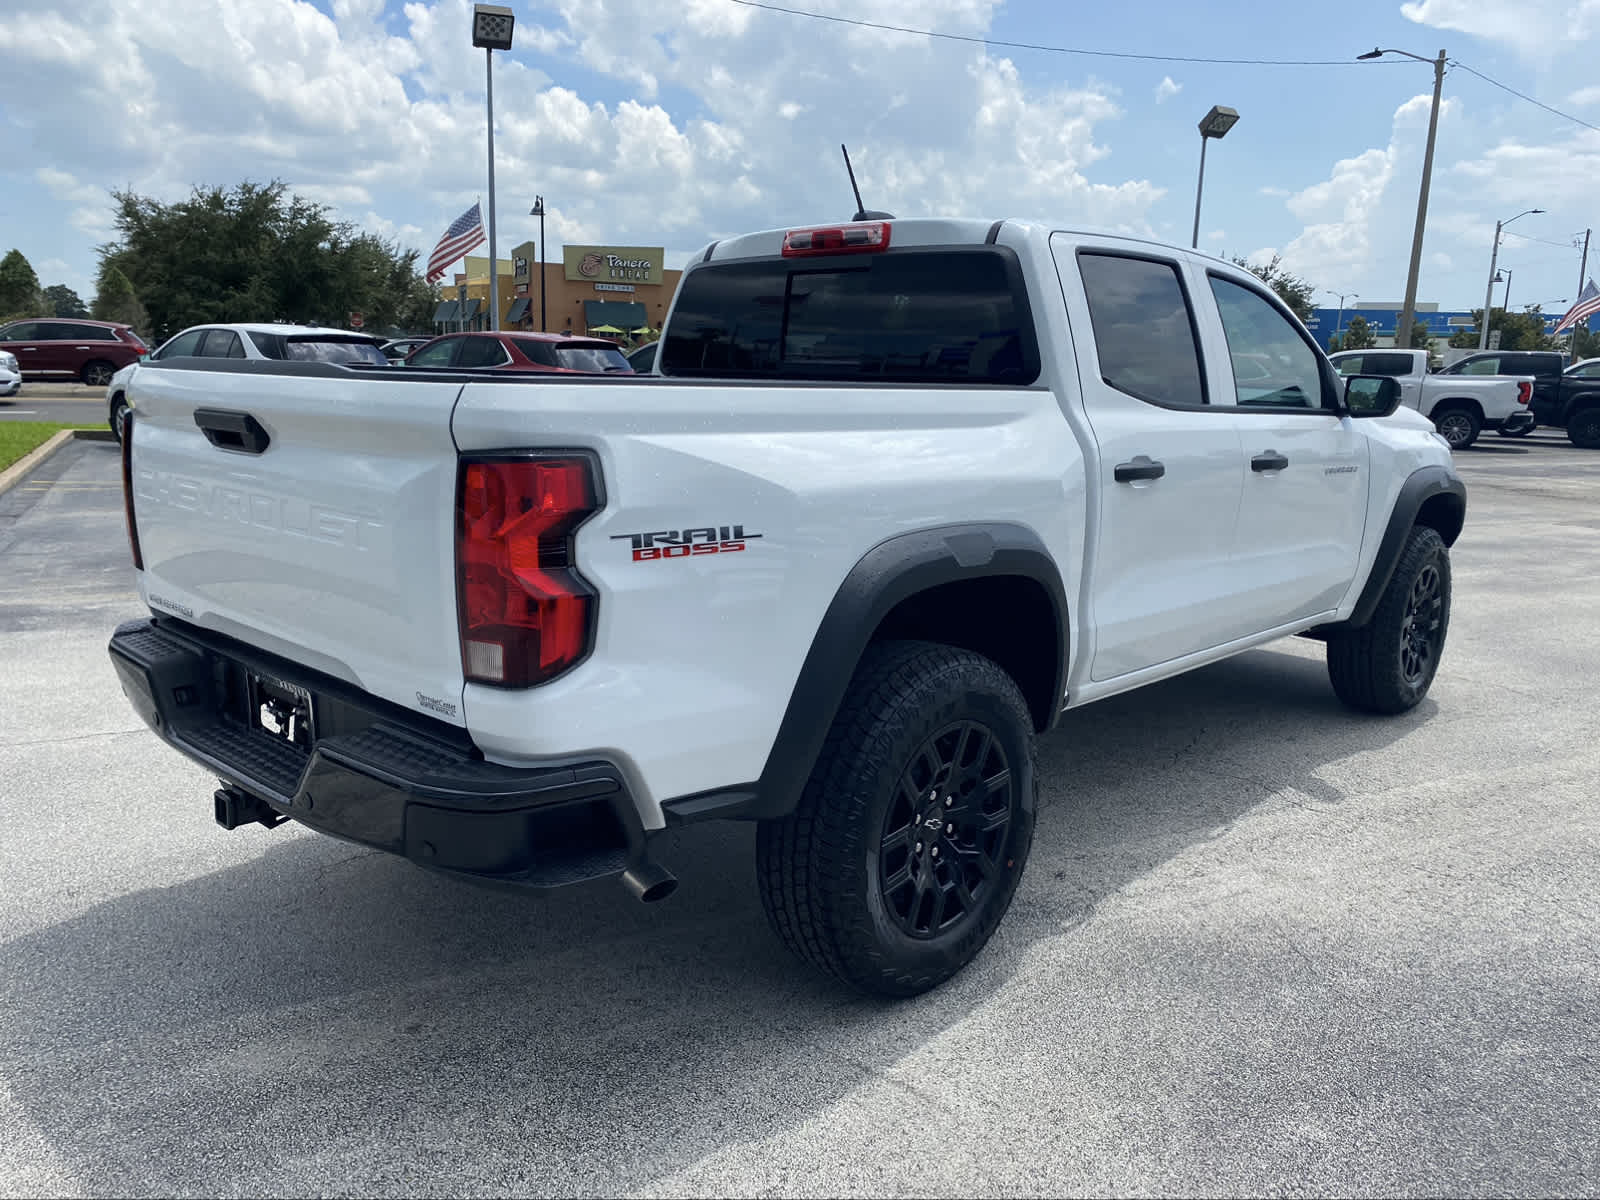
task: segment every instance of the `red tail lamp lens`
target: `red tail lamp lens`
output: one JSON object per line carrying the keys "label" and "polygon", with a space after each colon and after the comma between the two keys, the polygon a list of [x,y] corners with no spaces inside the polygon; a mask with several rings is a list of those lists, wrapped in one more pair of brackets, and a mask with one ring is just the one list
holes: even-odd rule
{"label": "red tail lamp lens", "polygon": [[579,662],[589,652],[596,594],[572,565],[574,531],[598,509],[597,465],[587,454],[462,462],[459,483],[457,546],[458,607],[464,675],[471,681],[506,687],[525,687],[550,680]]}

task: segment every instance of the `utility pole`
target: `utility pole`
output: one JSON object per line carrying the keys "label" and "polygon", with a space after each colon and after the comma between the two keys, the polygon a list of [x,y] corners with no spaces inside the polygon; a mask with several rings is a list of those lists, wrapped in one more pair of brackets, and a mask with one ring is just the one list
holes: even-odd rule
{"label": "utility pole", "polygon": [[1446,64],[1446,52],[1442,48],[1433,63],[1434,73],[1434,85],[1418,205],[1405,296],[1396,332],[1396,346],[1410,347],[1413,328],[1425,223],[1430,187],[1442,87]]}

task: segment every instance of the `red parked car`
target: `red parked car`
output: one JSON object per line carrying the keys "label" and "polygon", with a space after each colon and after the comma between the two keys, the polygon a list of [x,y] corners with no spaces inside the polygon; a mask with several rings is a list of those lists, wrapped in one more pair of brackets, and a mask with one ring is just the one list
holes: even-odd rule
{"label": "red parked car", "polygon": [[15,355],[24,380],[80,381],[91,386],[104,387],[116,371],[139,360],[150,350],[128,325],[83,319],[39,318],[15,321],[0,328],[0,349]]}
{"label": "red parked car", "polygon": [[414,350],[405,360],[405,366],[445,368],[496,368],[509,371],[575,373],[634,373],[619,347],[609,340],[538,332],[506,331],[486,331],[443,335]]}

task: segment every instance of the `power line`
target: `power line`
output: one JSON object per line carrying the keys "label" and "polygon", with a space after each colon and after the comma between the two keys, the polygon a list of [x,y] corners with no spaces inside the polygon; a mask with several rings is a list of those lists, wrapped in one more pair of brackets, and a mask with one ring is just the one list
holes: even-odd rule
{"label": "power line", "polygon": [[1600,132],[1600,127],[1548,105],[1497,80],[1492,78],[1458,60],[1450,59],[1449,63],[1514,96],[1533,104],[1546,111],[1594,131]]}
{"label": "power line", "polygon": [[1501,236],[1506,237],[1513,237],[1528,241],[1536,242],[1565,249],[1578,249],[1581,244],[1581,238],[1576,235],[1568,241],[1564,242],[1530,236],[1513,231],[1505,231]]}
{"label": "power line", "polygon": [[741,6],[794,16],[869,29],[905,33],[937,39],[1004,48],[1127,60],[1200,64],[1280,66],[1367,66],[1352,59],[1328,60],[1296,60],[1221,58],[1198,56],[1166,55],[1089,49],[1003,40],[975,35],[964,35],[870,21],[793,8],[757,0],[728,0]]}

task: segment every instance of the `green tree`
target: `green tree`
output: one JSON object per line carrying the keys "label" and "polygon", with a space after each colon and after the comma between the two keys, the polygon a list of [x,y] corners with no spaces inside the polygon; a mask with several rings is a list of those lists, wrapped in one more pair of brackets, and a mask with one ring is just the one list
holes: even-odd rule
{"label": "green tree", "polygon": [[90,316],[89,310],[74,290],[62,284],[48,286],[43,291],[45,310],[55,316],[65,318]]}
{"label": "green tree", "polygon": [[1426,322],[1417,319],[1413,325],[1410,338],[1406,345],[1411,348],[1431,349],[1432,335]]}
{"label": "green tree", "polygon": [[1593,333],[1586,328],[1584,322],[1560,336],[1565,338],[1571,335],[1571,361],[1576,362],[1587,358],[1600,357],[1600,333]]}
{"label": "green tree", "polygon": [[14,247],[0,261],[0,320],[37,316],[47,311],[36,273],[24,255]]}
{"label": "green tree", "polygon": [[1252,265],[1245,258],[1234,256],[1232,262],[1251,272],[1268,285],[1302,322],[1308,321],[1314,309],[1313,298],[1315,291],[1313,285],[1283,268],[1280,255],[1274,255],[1268,264],[1262,265]]}
{"label": "green tree", "polygon": [[[1498,308],[1491,309],[1491,335],[1497,330],[1500,335],[1498,348],[1506,350],[1541,350],[1555,348],[1554,340],[1545,334],[1545,323],[1540,305],[1532,305],[1520,312],[1510,313]],[[1451,347],[1477,349],[1483,309],[1476,309],[1472,312],[1475,329],[1458,331],[1449,339]]]}
{"label": "green tree", "polygon": [[102,265],[116,267],[128,277],[148,311],[155,334],[165,337],[187,325],[220,321],[279,320],[343,325],[351,311],[363,312],[365,326],[375,330],[394,325],[426,329],[436,291],[422,280],[416,269],[417,252],[331,219],[325,207],[294,196],[283,182],[243,183],[233,188],[196,188],[187,199],[168,205],[129,191],[115,193],[117,241],[101,247]]}
{"label": "green tree", "polygon": [[137,296],[132,284],[124,273],[113,264],[102,268],[97,284],[97,291],[92,314],[95,319],[123,323],[131,326],[141,333],[149,332],[149,321],[147,313]]}
{"label": "green tree", "polygon": [[1355,315],[1350,320],[1339,339],[1339,349],[1347,350],[1371,348],[1377,346],[1377,338],[1363,316]]}

